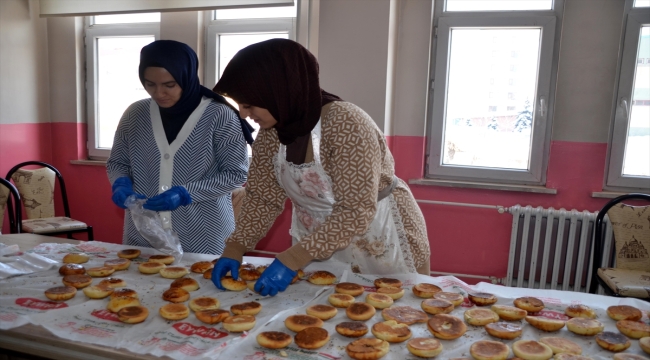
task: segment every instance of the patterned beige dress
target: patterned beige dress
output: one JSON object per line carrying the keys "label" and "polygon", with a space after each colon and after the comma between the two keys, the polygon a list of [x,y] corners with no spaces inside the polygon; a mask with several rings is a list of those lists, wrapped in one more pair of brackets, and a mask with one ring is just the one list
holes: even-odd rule
{"label": "patterned beige dress", "polygon": [[[382,133],[371,118],[362,109],[348,102],[334,102],[325,106],[321,115],[321,133],[320,155],[323,168],[331,180],[335,202],[330,216],[310,234],[276,257],[294,271],[314,260],[323,260],[331,257],[339,249],[355,246],[368,256],[381,257],[384,250],[358,237],[367,231],[377,211],[377,198],[379,191],[392,184],[394,175],[394,161]],[[222,255],[240,261],[244,253],[253,250],[258,241],[265,235],[283,209],[287,194],[278,182],[274,168],[274,162],[281,145],[274,129],[260,131],[253,147],[253,158],[246,187],[246,194],[235,230],[226,242],[226,248]],[[429,274],[430,251],[424,218],[406,183],[400,179],[392,194],[397,207],[415,269],[420,273]]]}

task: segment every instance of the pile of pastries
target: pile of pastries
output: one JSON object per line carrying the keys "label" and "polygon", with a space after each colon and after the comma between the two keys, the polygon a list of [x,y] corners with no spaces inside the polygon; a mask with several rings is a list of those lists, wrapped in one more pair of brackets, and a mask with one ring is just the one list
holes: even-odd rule
{"label": "pile of pastries", "polygon": [[[367,288],[357,283],[345,282],[336,283],[336,276],[328,271],[314,271],[306,280],[315,285],[334,285],[334,292],[327,299],[327,303],[310,305],[303,314],[290,315],[283,321],[287,331],[262,331],[256,337],[258,345],[271,349],[282,349],[293,343],[303,349],[316,350],[330,342],[330,335],[323,326],[341,311],[348,318],[334,326],[336,333],[352,340],[344,349],[351,358],[367,360],[379,359],[389,352],[390,346],[404,343],[409,352],[418,357],[431,358],[443,353],[443,341],[456,339],[466,334],[468,326],[481,327],[495,340],[480,340],[467,344],[472,358],[476,360],[506,360],[512,352],[518,359],[544,360],[549,359],[582,360],[591,358],[584,354],[581,346],[568,338],[551,334],[566,327],[568,331],[592,339],[602,348],[612,352],[612,358],[618,360],[646,359],[638,355],[624,353],[636,339],[643,350],[650,355],[650,326],[641,320],[644,314],[638,309],[628,305],[609,306],[606,314],[614,321],[619,332],[604,331],[604,326],[592,308],[581,304],[569,305],[564,311],[569,320],[546,317],[540,311],[545,309],[544,301],[533,297],[516,298],[512,304],[497,304],[497,297],[493,294],[477,292],[468,294],[467,299],[460,293],[446,292],[434,284],[420,283],[412,287],[412,295],[421,299],[420,309],[399,305],[398,301],[406,295],[401,280],[389,278],[379,278],[374,281],[375,288]],[[199,289],[199,283],[187,274],[196,273],[209,280],[215,261],[198,261],[189,267],[171,266],[175,260],[172,255],[152,255],[137,267],[142,274],[158,274],[162,277],[173,280],[161,296],[167,303],[158,309],[159,315],[168,321],[186,319],[193,312],[197,320],[210,325],[221,323],[225,330],[236,333],[252,330],[256,324],[256,315],[263,310],[259,302],[248,302],[232,305],[229,310],[221,309],[218,298],[209,296],[193,297],[189,294]],[[106,308],[124,323],[136,324],[147,320],[149,310],[141,305],[136,291],[128,288],[125,281],[115,276],[116,272],[128,269],[132,260],[140,256],[138,249],[126,249],[117,252],[117,258],[106,260],[101,267],[85,268],[82,264],[88,262],[89,256],[82,253],[67,254],[59,270],[63,285],[47,289],[44,296],[56,302],[72,299],[80,288],[89,299],[109,298]],[[230,291],[254,290],[255,283],[266,267],[243,263],[240,268],[237,281],[229,275],[221,279],[223,286]],[[521,336],[526,323],[533,327],[549,334],[538,339],[520,339],[508,346],[503,340],[515,340]],[[423,323],[433,337],[412,337],[411,325]],[[475,305],[464,311],[463,319],[449,314],[466,300]],[[365,324],[380,311],[384,321]],[[301,269],[293,280],[293,284],[306,275]],[[93,285],[94,278],[102,279]],[[374,337],[364,337],[369,333]]]}

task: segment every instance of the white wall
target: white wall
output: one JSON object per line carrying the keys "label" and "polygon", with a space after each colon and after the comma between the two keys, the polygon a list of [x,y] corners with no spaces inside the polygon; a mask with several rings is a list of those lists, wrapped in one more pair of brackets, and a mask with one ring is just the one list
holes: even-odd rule
{"label": "white wall", "polygon": [[0,0],[0,124],[31,123],[40,123],[49,122],[49,96],[48,61],[46,20],[39,18],[38,0]]}

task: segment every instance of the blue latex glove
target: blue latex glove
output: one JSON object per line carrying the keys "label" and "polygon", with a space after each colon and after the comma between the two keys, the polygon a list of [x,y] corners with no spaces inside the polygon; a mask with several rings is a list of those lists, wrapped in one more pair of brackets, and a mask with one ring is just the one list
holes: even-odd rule
{"label": "blue latex glove", "polygon": [[221,290],[225,290],[221,283],[221,279],[230,271],[233,279],[238,280],[238,271],[240,266],[240,262],[236,260],[229,258],[225,257],[221,257],[216,263],[212,270],[212,275],[211,279],[214,284],[217,288]]}
{"label": "blue latex glove", "polygon": [[144,203],[143,208],[155,211],[172,211],[176,209],[180,206],[184,206],[189,205],[192,201],[191,196],[183,186],[173,186],[172,188],[160,194],[150,198]]}
{"label": "blue latex glove", "polygon": [[129,196],[134,195],[140,199],[144,199],[147,197],[143,195],[135,193],[133,190],[133,185],[131,179],[128,177],[121,177],[116,179],[112,186],[112,201],[119,207],[126,210],[125,201]]}
{"label": "blue latex glove", "polygon": [[298,272],[292,270],[287,267],[279,260],[275,259],[272,263],[261,275],[255,284],[254,290],[263,296],[269,295],[274,296],[279,292],[286,290],[286,289]]}

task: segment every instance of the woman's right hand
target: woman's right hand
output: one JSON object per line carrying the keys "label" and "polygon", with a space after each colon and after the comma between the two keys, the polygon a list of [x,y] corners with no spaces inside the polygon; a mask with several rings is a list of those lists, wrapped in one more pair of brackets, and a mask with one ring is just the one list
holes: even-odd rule
{"label": "woman's right hand", "polygon": [[112,201],[119,207],[126,210],[125,201],[129,196],[134,195],[138,198],[143,199],[147,198],[144,195],[138,194],[133,191],[133,185],[131,179],[128,177],[121,177],[116,179],[112,186]]}
{"label": "woman's right hand", "polygon": [[238,279],[238,271],[240,266],[240,262],[236,260],[229,258],[225,257],[221,257],[217,262],[212,270],[212,274],[211,279],[214,284],[217,288],[221,290],[225,290],[221,283],[221,279],[230,271],[232,277],[236,280]]}

